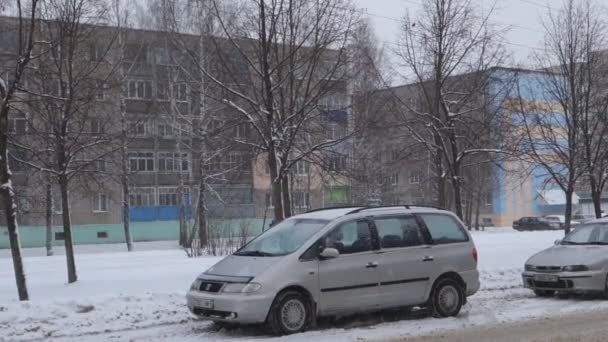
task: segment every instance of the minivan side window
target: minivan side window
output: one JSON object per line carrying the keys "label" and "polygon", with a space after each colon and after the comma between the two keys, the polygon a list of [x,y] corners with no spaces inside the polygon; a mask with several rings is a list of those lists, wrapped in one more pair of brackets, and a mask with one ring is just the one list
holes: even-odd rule
{"label": "minivan side window", "polygon": [[368,222],[364,220],[359,221],[352,221],[344,223],[335,228],[326,235],[325,240],[325,248],[336,248],[340,254],[350,254],[370,251],[373,249],[372,236],[371,230]]}
{"label": "minivan side window", "polygon": [[394,217],[376,217],[374,220],[378,232],[381,248],[395,248],[417,246],[422,244],[422,239],[417,221],[414,217],[410,216]]}
{"label": "minivan side window", "polygon": [[448,215],[428,214],[420,214],[420,216],[425,223],[435,244],[443,244],[464,242],[468,241],[468,237],[459,223],[455,219]]}

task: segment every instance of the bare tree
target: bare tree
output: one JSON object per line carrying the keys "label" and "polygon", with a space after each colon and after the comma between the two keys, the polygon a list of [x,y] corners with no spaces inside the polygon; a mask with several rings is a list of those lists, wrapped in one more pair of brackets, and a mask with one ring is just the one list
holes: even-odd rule
{"label": "bare tree", "polygon": [[17,10],[18,14],[16,27],[17,32],[16,50],[14,54],[12,81],[0,79],[0,180],[0,196],[2,200],[3,210],[7,223],[16,283],[20,300],[25,301],[29,299],[21,253],[17,219],[17,208],[12,183],[9,161],[9,113],[13,104],[13,97],[19,86],[26,69],[32,58],[37,30],[37,0],[32,0],[28,12],[23,7],[21,1],[17,1]]}
{"label": "bare tree", "polygon": [[433,0],[424,2],[419,14],[413,17],[406,13],[402,26],[402,34],[397,52],[402,62],[413,76],[418,86],[414,91],[420,100],[418,107],[403,101],[403,117],[404,127],[432,153],[437,205],[447,207],[448,183],[453,194],[453,201],[457,215],[463,219],[461,191],[463,178],[462,166],[468,157],[478,154],[492,154],[501,151],[496,145],[486,139],[481,142],[466,138],[471,123],[466,120],[484,121],[488,124],[496,124],[485,112],[490,105],[485,97],[491,74],[488,70],[502,61],[502,49],[499,43],[500,33],[492,29],[488,22],[493,11],[486,14],[478,13],[470,0]]}
{"label": "bare tree", "polygon": [[26,141],[17,141],[16,145],[27,150],[32,157],[21,162],[36,170],[49,173],[59,186],[61,197],[60,203],[56,203],[62,214],[69,283],[76,282],[77,278],[73,247],[70,208],[70,187],[81,179],[81,190],[94,179],[90,177],[98,173],[98,162],[108,158],[116,149],[112,143],[114,139],[107,132],[112,131],[113,121],[105,110],[107,86],[111,82],[115,69],[103,62],[114,42],[113,32],[94,25],[105,18],[107,8],[103,2],[79,0],[59,1],[50,0],[44,3],[41,12],[44,18],[42,30],[45,38],[49,43],[32,76],[36,90],[29,93],[35,98],[27,103],[32,116],[30,126],[33,132]]}
{"label": "bare tree", "polygon": [[[218,62],[206,65],[198,63],[198,68],[208,81],[224,90],[223,103],[231,108],[252,133],[251,139],[237,141],[264,156],[269,166],[272,185],[272,200],[276,219],[280,220],[291,215],[289,188],[289,173],[298,162],[344,140],[320,141],[308,138],[311,130],[320,129],[323,111],[319,110],[319,102],[342,86],[347,75],[348,55],[347,47],[350,40],[354,17],[347,1],[319,1],[300,0],[288,2],[255,1],[246,3],[228,19],[216,1],[211,1],[213,13],[222,37],[210,39],[213,44],[207,44],[207,56],[214,55]],[[196,56],[198,52],[191,51],[191,55]]]}
{"label": "bare tree", "polygon": [[[524,82],[520,82],[520,103],[521,121],[524,125],[527,139],[527,152],[530,158],[546,175],[545,182],[555,183],[565,194],[566,199],[565,218],[565,232],[569,233],[573,207],[573,196],[578,183],[585,177],[589,179],[596,215],[601,216],[600,197],[606,182],[605,166],[607,133],[606,120],[606,92],[602,88],[605,62],[597,51],[604,45],[606,37],[606,27],[601,12],[596,9],[590,1],[566,0],[563,5],[556,13],[550,10],[544,23],[545,33],[544,51],[537,55],[539,67],[547,71],[530,82],[529,88],[535,85],[537,89],[526,89]],[[538,104],[539,99],[546,104]]]}

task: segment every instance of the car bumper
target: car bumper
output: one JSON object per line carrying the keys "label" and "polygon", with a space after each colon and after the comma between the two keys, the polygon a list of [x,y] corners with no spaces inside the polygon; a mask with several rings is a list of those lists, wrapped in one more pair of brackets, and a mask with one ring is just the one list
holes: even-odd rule
{"label": "car bumper", "polygon": [[466,285],[466,297],[471,296],[475,294],[479,289],[480,287],[479,272],[476,270],[473,270],[469,271],[461,272],[460,275],[465,283]]}
{"label": "car bumper", "polygon": [[[607,271],[587,271],[585,272],[566,272],[548,273],[526,272],[522,274],[523,283],[524,287],[536,290],[547,290],[565,292],[596,292],[605,291]],[[555,279],[542,279],[547,276],[553,276]]]}
{"label": "car bumper", "polygon": [[245,324],[253,324],[265,322],[268,313],[274,299],[272,295],[233,294],[212,294],[190,290],[187,294],[187,304],[190,311],[195,315],[201,318],[214,321],[240,323]]}

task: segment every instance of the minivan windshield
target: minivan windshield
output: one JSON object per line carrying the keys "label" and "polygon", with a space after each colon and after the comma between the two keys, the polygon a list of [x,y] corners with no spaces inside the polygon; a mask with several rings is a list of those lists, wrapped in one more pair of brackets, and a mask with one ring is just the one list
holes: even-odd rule
{"label": "minivan windshield", "polygon": [[563,245],[608,245],[608,223],[595,223],[591,224],[580,225],[572,232],[563,239],[561,243]]}
{"label": "minivan windshield", "polygon": [[328,220],[312,219],[288,219],[278,224],[260,235],[235,253],[233,255],[242,256],[257,256],[266,257],[286,255],[292,253],[298,249],[309,239],[329,222]]}

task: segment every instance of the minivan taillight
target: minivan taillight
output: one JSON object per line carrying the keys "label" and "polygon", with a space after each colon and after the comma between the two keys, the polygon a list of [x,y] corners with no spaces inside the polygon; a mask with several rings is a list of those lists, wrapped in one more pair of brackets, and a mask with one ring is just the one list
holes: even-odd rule
{"label": "minivan taillight", "polygon": [[472,251],[472,255],[476,263],[478,262],[478,253],[476,248],[474,247]]}

